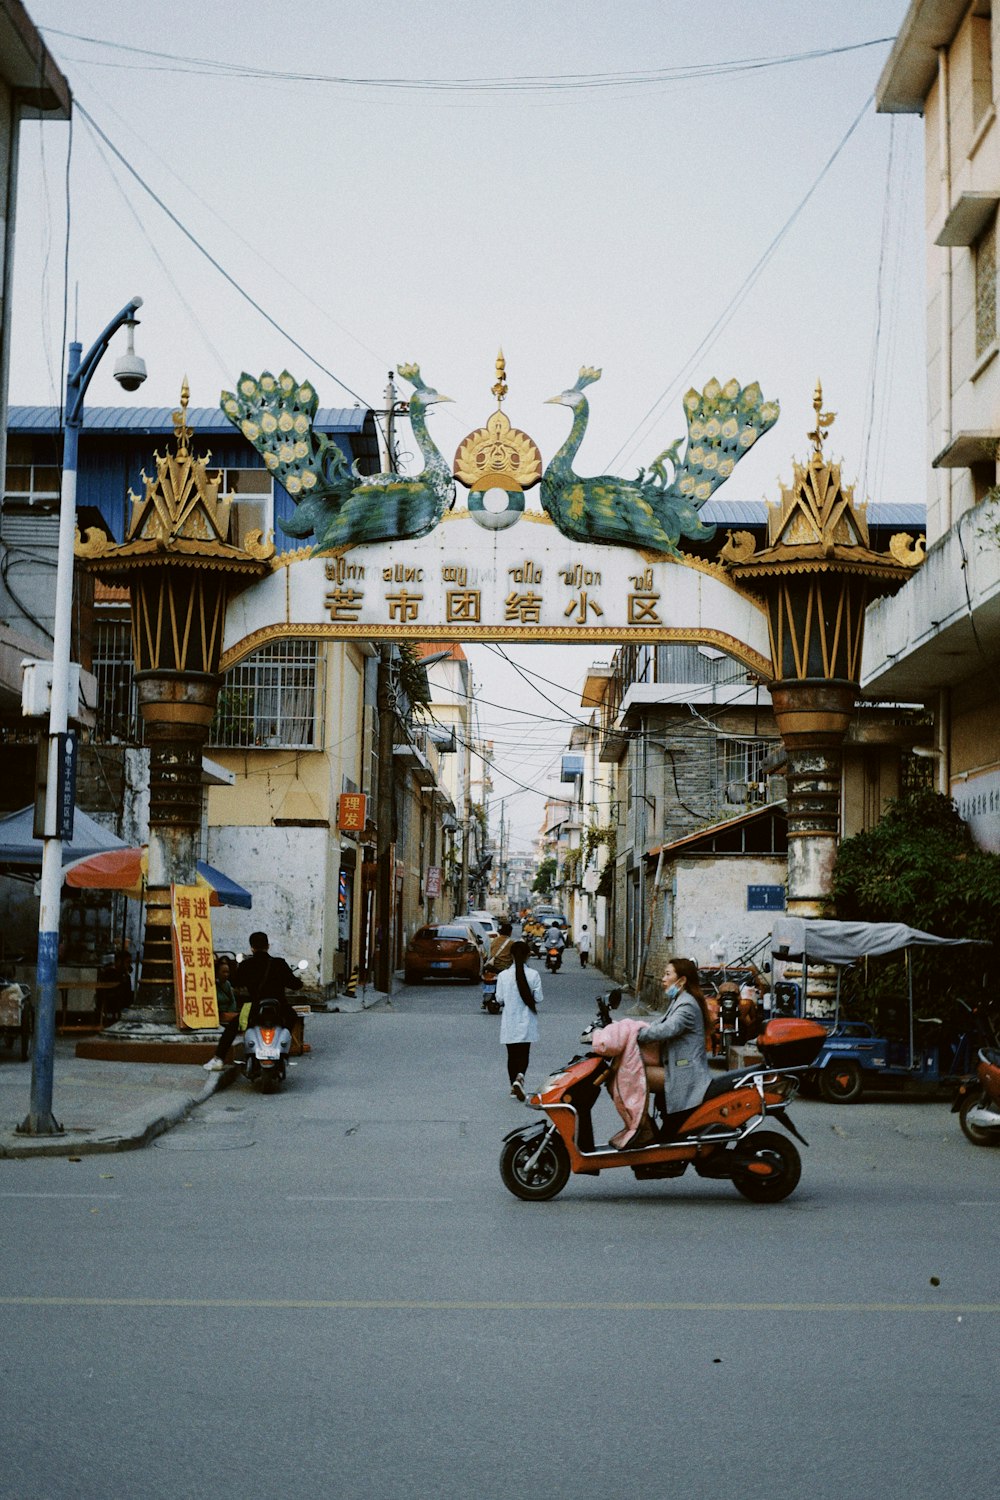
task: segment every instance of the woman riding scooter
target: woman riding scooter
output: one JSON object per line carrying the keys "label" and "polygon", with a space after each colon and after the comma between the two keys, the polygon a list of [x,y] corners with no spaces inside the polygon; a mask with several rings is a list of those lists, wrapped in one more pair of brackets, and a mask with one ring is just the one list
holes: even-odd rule
{"label": "woman riding scooter", "polygon": [[[661,1019],[645,1027],[635,1035],[640,1047],[647,1043],[661,1043],[663,1066],[647,1065],[646,1072],[649,1091],[665,1090],[666,1106],[662,1136],[666,1140],[674,1133],[681,1122],[704,1098],[712,1077],[706,1057],[706,1032],[710,1024],[706,1004],[699,985],[697,966],[688,958],[676,958],[667,962],[662,980],[667,1009]],[[630,1145],[642,1145],[654,1139],[654,1131],[647,1117],[640,1126]]]}

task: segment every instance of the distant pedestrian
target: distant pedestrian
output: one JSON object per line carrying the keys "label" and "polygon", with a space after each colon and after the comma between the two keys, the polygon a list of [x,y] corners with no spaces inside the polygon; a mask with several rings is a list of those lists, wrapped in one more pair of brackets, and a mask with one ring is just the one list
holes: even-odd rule
{"label": "distant pedestrian", "polygon": [[588,964],[592,949],[592,939],[587,924],[583,924],[580,935],[577,940],[577,947],[581,968],[586,968]]}
{"label": "distant pedestrian", "polygon": [[512,944],[513,965],[501,972],[497,980],[496,999],[502,1006],[500,1037],[507,1050],[507,1065],[511,1095],[523,1101],[526,1097],[524,1079],[529,1063],[531,1041],[538,1041],[538,1004],[542,999],[541,975],[525,966],[530,951],[527,943],[519,940]]}

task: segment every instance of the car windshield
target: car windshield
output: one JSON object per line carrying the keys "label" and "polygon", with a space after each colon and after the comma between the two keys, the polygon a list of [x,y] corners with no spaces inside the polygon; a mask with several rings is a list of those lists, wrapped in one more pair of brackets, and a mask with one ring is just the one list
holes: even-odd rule
{"label": "car windshield", "polygon": [[422,929],[418,936],[423,939],[433,940],[440,939],[468,939],[469,931],[467,927],[456,925],[429,927]]}

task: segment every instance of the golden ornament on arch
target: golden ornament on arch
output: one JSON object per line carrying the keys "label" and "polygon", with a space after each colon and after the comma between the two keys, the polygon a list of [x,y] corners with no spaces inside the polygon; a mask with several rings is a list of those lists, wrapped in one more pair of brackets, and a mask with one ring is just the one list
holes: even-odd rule
{"label": "golden ornament on arch", "polygon": [[[492,481],[507,489],[511,480],[520,491],[528,490],[540,481],[542,469],[542,458],[538,447],[528,435],[513,427],[502,410],[497,410],[488,420],[485,426],[469,434],[461,443],[456,452],[453,466],[454,476],[469,489],[485,489]],[[500,485],[504,479],[508,484]]]}

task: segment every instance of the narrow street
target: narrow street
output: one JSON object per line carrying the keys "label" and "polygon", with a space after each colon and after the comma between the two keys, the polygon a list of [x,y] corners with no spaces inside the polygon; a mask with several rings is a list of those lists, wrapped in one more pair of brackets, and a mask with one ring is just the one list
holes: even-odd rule
{"label": "narrow street", "polygon": [[[794,1114],[809,1142],[800,1189],[786,1204],[755,1208],[721,1182],[638,1182],[627,1172],[573,1180],[552,1204],[521,1204],[504,1190],[496,1167],[501,1140],[525,1108],[508,1097],[496,1020],[480,1014],[475,987],[400,989],[390,1006],[310,1021],[312,1047],[278,1097],[259,1097],[239,1081],[150,1149],[122,1155],[0,1164],[4,1324],[2,1364],[3,1490],[27,1500],[186,1497],[495,1497],[518,1491],[639,1497],[770,1495],[941,1497],[992,1436],[980,1392],[999,1318],[992,1230],[1000,1195],[997,1154],[970,1147],[944,1104],[866,1103],[845,1109],[805,1100]],[[570,1056],[602,980],[569,955],[564,973],[550,978],[529,1083]]]}

